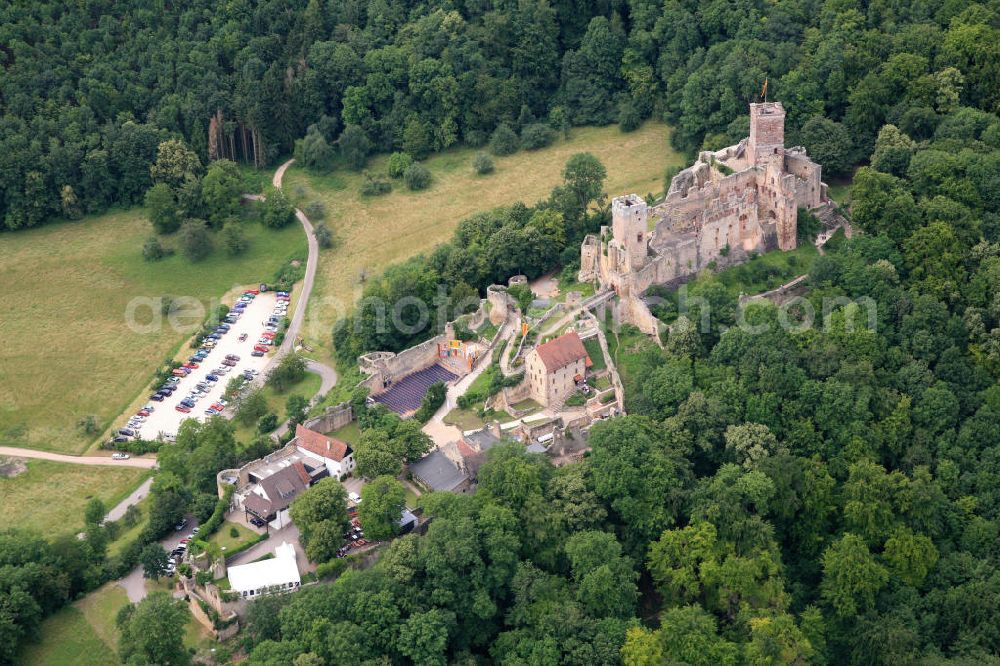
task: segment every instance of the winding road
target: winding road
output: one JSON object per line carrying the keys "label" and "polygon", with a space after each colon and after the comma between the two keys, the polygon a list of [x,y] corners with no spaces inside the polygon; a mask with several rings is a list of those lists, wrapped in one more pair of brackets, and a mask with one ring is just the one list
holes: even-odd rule
{"label": "winding road", "polygon": [[[302,211],[296,208],[295,214],[306,234],[308,249],[306,269],[301,291],[298,296],[296,306],[283,342],[268,366],[269,368],[293,348],[305,318],[306,307],[314,284],[319,256],[319,246],[314,234],[313,225]],[[155,456],[143,457],[132,457],[127,460],[114,460],[109,456],[75,456],[15,447],[0,447],[0,456],[39,459],[79,465],[101,465],[150,469],[156,467],[157,463]],[[337,374],[334,368],[314,360],[307,360],[307,371],[321,376],[321,386],[313,401],[324,395],[337,384]],[[271,180],[274,187],[281,189],[284,174],[295,160],[291,159],[279,166]],[[251,200],[264,200],[261,195],[244,194],[243,198]],[[260,376],[267,376],[265,370]],[[122,504],[127,504],[128,498]]]}

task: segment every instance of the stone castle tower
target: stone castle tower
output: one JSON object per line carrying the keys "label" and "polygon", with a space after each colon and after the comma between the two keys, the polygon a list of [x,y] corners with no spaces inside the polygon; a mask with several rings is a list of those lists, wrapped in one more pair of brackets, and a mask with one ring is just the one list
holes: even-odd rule
{"label": "stone castle tower", "polygon": [[750,103],[750,133],[748,141],[748,160],[751,165],[773,160],[783,164],[785,151],[784,142],[784,130],[785,110],[780,102]]}
{"label": "stone castle tower", "polygon": [[643,267],[647,260],[648,222],[648,208],[646,202],[639,196],[633,194],[614,198],[612,202],[612,235],[614,239],[625,254],[624,260],[630,270],[634,271]]}

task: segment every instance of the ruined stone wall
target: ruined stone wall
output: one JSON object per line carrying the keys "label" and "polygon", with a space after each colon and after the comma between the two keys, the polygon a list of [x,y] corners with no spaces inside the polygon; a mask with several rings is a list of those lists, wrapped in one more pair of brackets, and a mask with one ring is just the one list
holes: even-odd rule
{"label": "ruined stone wall", "polygon": [[353,410],[350,402],[345,402],[334,406],[328,406],[320,416],[308,420],[303,423],[303,426],[316,432],[327,433],[337,430],[347,425],[353,421]]}
{"label": "ruined stone wall", "polygon": [[793,148],[786,152],[785,163],[784,167],[786,172],[795,176],[796,202],[798,207],[809,209],[820,206],[825,198],[825,191],[822,181],[822,167],[810,160],[804,148]]}
{"label": "ruined stone wall", "polygon": [[646,303],[637,296],[622,299],[619,304],[619,316],[621,322],[634,325],[644,333],[654,338],[657,343],[662,346],[660,335],[660,321],[653,316]]}
{"label": "ruined stone wall", "polygon": [[654,284],[661,284],[675,281],[682,278],[695,275],[700,267],[697,239],[693,237],[672,247],[661,250],[659,255],[643,269],[632,276],[634,286],[633,291],[638,294],[644,291]]}
{"label": "ruined stone wall", "polygon": [[489,316],[492,324],[498,326],[505,322],[513,311],[513,305],[512,300],[507,291],[506,287],[499,285],[490,285],[487,289],[487,301],[489,304]]}
{"label": "ruined stone wall", "polygon": [[368,388],[370,395],[376,395],[386,390],[386,383],[394,382],[407,375],[427,367],[437,362],[438,358],[438,346],[453,338],[453,333],[445,332],[428,340],[382,360],[379,365],[379,369],[359,384]]}

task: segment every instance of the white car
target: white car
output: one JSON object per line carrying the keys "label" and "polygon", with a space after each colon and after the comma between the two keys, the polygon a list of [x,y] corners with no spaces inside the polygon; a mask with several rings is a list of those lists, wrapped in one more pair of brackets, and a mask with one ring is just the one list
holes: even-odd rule
{"label": "white car", "polygon": [[362,501],[362,499],[358,493],[354,492],[349,492],[349,500],[359,505]]}
{"label": "white car", "polygon": [[120,452],[116,452],[111,456],[113,460],[126,460],[130,458],[128,454]]}

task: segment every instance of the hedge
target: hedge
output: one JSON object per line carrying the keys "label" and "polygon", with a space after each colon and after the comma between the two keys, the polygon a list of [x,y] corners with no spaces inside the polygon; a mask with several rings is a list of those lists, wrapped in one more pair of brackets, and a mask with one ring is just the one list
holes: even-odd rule
{"label": "hedge", "polygon": [[212,514],[206,522],[202,524],[199,533],[199,539],[203,540],[215,533],[221,525],[224,519],[225,513],[231,503],[232,497],[235,491],[235,486],[230,485],[225,488],[223,497],[218,500]]}

